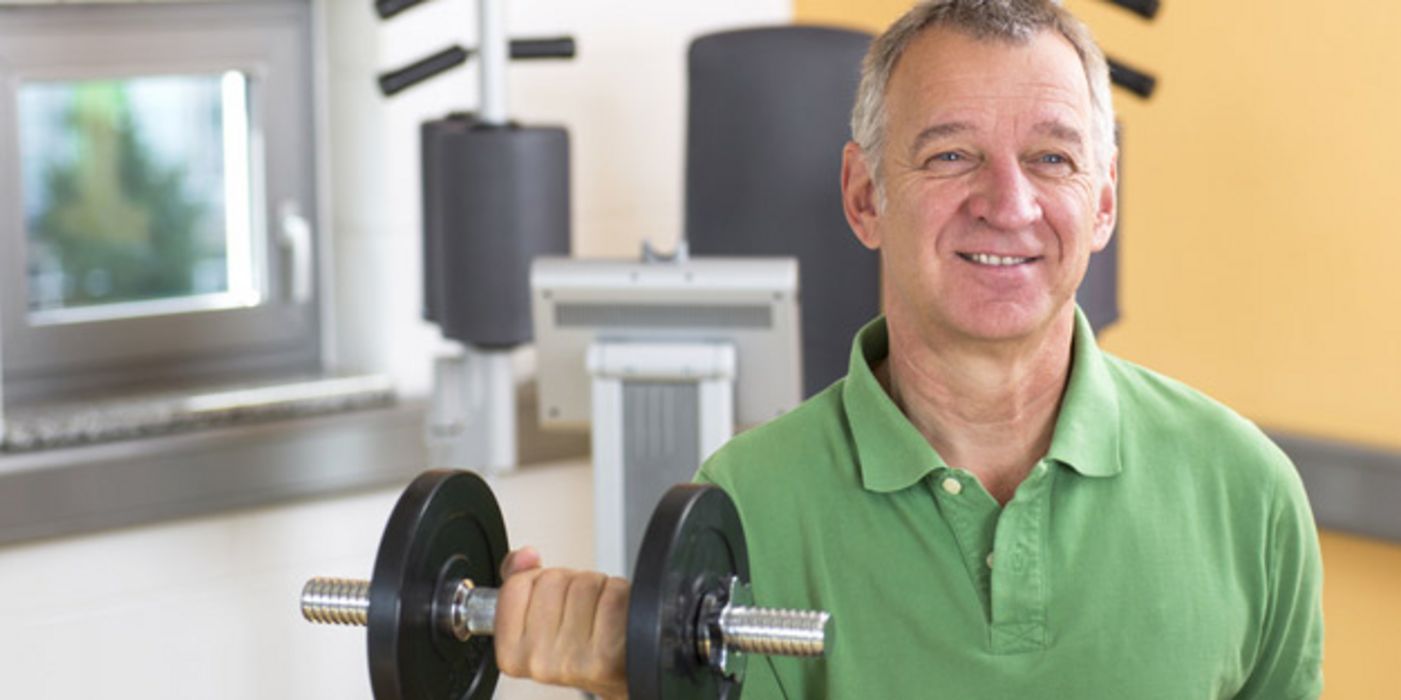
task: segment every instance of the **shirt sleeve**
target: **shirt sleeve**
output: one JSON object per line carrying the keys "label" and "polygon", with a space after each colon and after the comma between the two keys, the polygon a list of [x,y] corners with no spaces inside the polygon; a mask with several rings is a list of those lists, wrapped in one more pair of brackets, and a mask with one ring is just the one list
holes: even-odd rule
{"label": "shirt sleeve", "polygon": [[693,478],[693,483],[699,484],[718,485],[707,471],[704,465],[696,472]]}
{"label": "shirt sleeve", "polygon": [[1297,473],[1292,471],[1287,479],[1282,479],[1275,489],[1268,548],[1268,599],[1261,646],[1250,676],[1237,699],[1317,699],[1322,691],[1323,618],[1321,597],[1322,567],[1316,526]]}
{"label": "shirt sleeve", "polygon": [[[789,696],[770,657],[752,655],[747,659],[743,687],[743,696],[745,700],[787,700]],[[732,486],[725,477],[724,468],[718,465],[723,464],[723,457],[718,453],[699,468],[693,479],[693,483],[717,486],[733,494]]]}

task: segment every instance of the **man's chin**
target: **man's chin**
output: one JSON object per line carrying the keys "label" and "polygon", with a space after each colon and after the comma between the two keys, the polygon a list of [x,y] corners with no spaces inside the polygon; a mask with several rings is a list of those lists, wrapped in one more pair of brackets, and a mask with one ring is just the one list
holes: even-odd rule
{"label": "man's chin", "polygon": [[1064,311],[1048,309],[1045,304],[1017,304],[1005,303],[984,306],[975,310],[968,310],[951,319],[953,328],[956,333],[972,341],[990,343],[1012,343],[1024,341],[1045,333],[1062,313],[1068,312],[1069,306]]}

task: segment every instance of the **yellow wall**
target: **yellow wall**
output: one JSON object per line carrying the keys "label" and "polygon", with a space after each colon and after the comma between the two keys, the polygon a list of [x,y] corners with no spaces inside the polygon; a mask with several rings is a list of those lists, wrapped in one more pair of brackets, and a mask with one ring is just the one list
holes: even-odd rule
{"label": "yellow wall", "polygon": [[[1067,0],[1067,5],[1088,22],[1109,54],[1159,75],[1159,90],[1148,103],[1117,90],[1116,103],[1124,130],[1122,321],[1101,338],[1109,350],[1201,387],[1267,427],[1401,449],[1401,206],[1401,3],[1385,0],[1348,3],[1285,3],[1272,0],[1166,2],[1154,23],[1094,0]],[[1401,684],[1401,546],[1324,532],[1328,699],[1390,697]],[[879,30],[908,6],[909,0],[795,0],[796,20]]]}
{"label": "yellow wall", "polygon": [[1324,532],[1321,539],[1325,570],[1324,602],[1326,647],[1324,668],[1327,700],[1366,700],[1401,696],[1401,584],[1401,546],[1330,532]]}

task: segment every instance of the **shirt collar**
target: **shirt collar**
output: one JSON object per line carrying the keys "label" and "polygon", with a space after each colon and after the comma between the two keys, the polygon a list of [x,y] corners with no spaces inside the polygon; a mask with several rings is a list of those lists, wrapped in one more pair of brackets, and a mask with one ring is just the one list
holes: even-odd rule
{"label": "shirt collar", "polygon": [[1075,333],[1072,350],[1072,368],[1060,409],[1047,458],[1063,463],[1083,476],[1100,477],[1114,476],[1122,471],[1120,447],[1120,409],[1116,387],[1103,353],[1097,345],[1092,327],[1082,310],[1077,305]]}
{"label": "shirt collar", "polygon": [[[889,351],[886,321],[881,316],[860,329],[853,343],[848,374],[842,389],[843,404],[855,444],[863,487],[874,492],[892,492],[907,488],[937,470],[948,466],[904,415],[876,379],[871,367],[886,357]],[[1119,456],[1119,408],[1115,386],[1086,317],[1077,306],[1071,369],[1048,456],[1082,475],[1096,477],[1113,476],[1123,469]]]}

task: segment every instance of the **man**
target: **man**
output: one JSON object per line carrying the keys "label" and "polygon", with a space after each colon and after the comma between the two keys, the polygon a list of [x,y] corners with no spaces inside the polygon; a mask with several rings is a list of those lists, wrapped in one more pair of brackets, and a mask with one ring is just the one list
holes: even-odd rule
{"label": "man", "polygon": [[[1051,0],[930,0],[915,7],[874,42],[865,65],[842,172],[844,211],[859,240],[881,253],[886,314],[857,335],[848,376],[786,416],[738,437],[707,462],[697,478],[723,486],[737,501],[747,532],[756,597],[760,604],[829,610],[835,617],[835,650],[823,661],[780,659],[750,664],[744,697],[947,698],[1316,698],[1321,690],[1321,568],[1312,517],[1293,465],[1252,424],[1187,387],[1101,352],[1072,298],[1092,253],[1107,245],[1115,220],[1113,121],[1105,61],[1082,25]],[[502,670],[620,695],[626,584],[597,575],[542,570],[529,552],[511,559],[497,623]]]}

